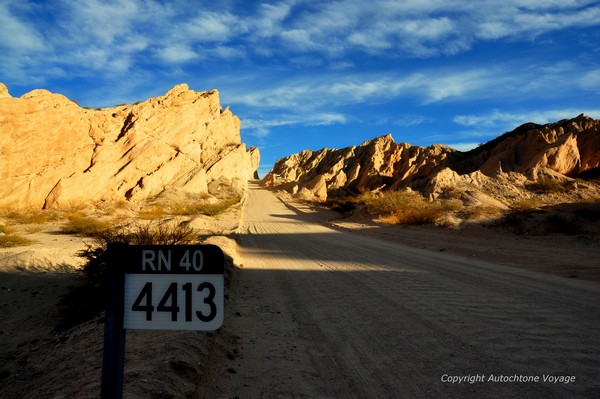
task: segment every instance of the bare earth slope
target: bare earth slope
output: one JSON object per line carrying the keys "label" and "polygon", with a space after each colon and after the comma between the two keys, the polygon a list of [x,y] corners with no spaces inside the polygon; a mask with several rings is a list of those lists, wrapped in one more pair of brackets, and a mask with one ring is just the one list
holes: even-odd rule
{"label": "bare earth slope", "polygon": [[[264,398],[279,397],[359,398],[374,397],[481,397],[492,398],[523,397],[534,398],[597,397],[600,393],[600,287],[597,283],[560,278],[443,253],[421,250],[386,241],[332,230],[310,221],[287,208],[272,193],[253,187],[248,198],[244,230],[238,241],[244,266],[234,281],[227,316],[221,334],[223,345],[212,350],[209,370],[200,383],[199,397],[211,398],[220,397]],[[441,380],[464,375],[479,375],[485,382],[453,384]],[[489,382],[490,375],[511,378],[539,378],[539,382]],[[575,381],[569,384],[544,381],[547,375],[575,377]]]}

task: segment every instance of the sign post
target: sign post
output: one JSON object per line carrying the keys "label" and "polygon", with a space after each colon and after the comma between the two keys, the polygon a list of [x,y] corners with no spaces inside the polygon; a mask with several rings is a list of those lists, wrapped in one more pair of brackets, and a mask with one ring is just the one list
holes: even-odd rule
{"label": "sign post", "polygon": [[107,304],[105,317],[104,338],[104,345],[101,388],[101,398],[106,399],[110,398],[121,399],[122,395],[124,364],[125,340],[126,335],[123,326],[123,291],[124,283],[123,264],[119,262],[119,258],[112,254],[120,252],[119,250],[127,247],[122,245],[110,245],[107,249],[107,257],[111,263],[108,269],[106,281],[107,289]]}
{"label": "sign post", "polygon": [[102,377],[102,398],[122,398],[125,338],[125,329],[195,330],[214,331],[222,325],[224,314],[224,254],[219,247],[212,245],[143,245],[139,246],[119,245],[109,245],[110,272],[108,285],[112,293],[108,303],[105,321],[105,341]]}

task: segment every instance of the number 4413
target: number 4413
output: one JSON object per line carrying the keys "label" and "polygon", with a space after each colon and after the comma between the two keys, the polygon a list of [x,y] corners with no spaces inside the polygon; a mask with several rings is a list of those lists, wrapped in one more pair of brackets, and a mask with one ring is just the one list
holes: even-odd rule
{"label": "number 4413", "polygon": [[[215,303],[215,297],[216,291],[213,284],[205,281],[200,283],[196,286],[189,282],[181,284],[174,282],[170,284],[162,296],[156,307],[154,306],[153,297],[153,282],[146,282],[139,294],[133,303],[131,310],[135,312],[145,312],[146,320],[151,322],[154,312],[163,312],[171,314],[171,321],[177,322],[181,308],[179,301],[179,290],[183,291],[183,297],[184,301],[183,306],[184,320],[191,323],[195,317],[202,322],[210,322],[217,316],[217,306]],[[193,301],[194,291],[204,295],[203,303],[208,306],[203,306],[204,310],[208,310],[206,313],[200,310],[194,311]]]}

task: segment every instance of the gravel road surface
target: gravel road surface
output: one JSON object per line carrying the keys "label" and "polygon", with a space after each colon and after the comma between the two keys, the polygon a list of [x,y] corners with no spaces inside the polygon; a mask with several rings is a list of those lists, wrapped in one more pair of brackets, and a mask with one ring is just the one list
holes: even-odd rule
{"label": "gravel road surface", "polygon": [[356,234],[332,230],[295,213],[270,192],[253,185],[245,210],[243,229],[238,241],[243,268],[235,272],[226,311],[225,325],[217,337],[218,345],[210,355],[209,370],[202,378],[199,397],[214,398],[524,398],[600,398],[600,284],[563,278],[488,263],[475,259],[413,248]]}

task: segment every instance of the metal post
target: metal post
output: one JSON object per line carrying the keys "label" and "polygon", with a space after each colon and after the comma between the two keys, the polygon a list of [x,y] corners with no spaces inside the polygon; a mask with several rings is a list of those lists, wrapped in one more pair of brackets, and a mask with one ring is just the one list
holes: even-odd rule
{"label": "metal post", "polygon": [[123,327],[124,299],[124,271],[118,255],[118,249],[121,245],[113,245],[109,244],[107,250],[107,286],[108,294],[105,318],[104,339],[104,346],[101,387],[101,399],[121,399],[123,390],[125,342],[126,333]]}

